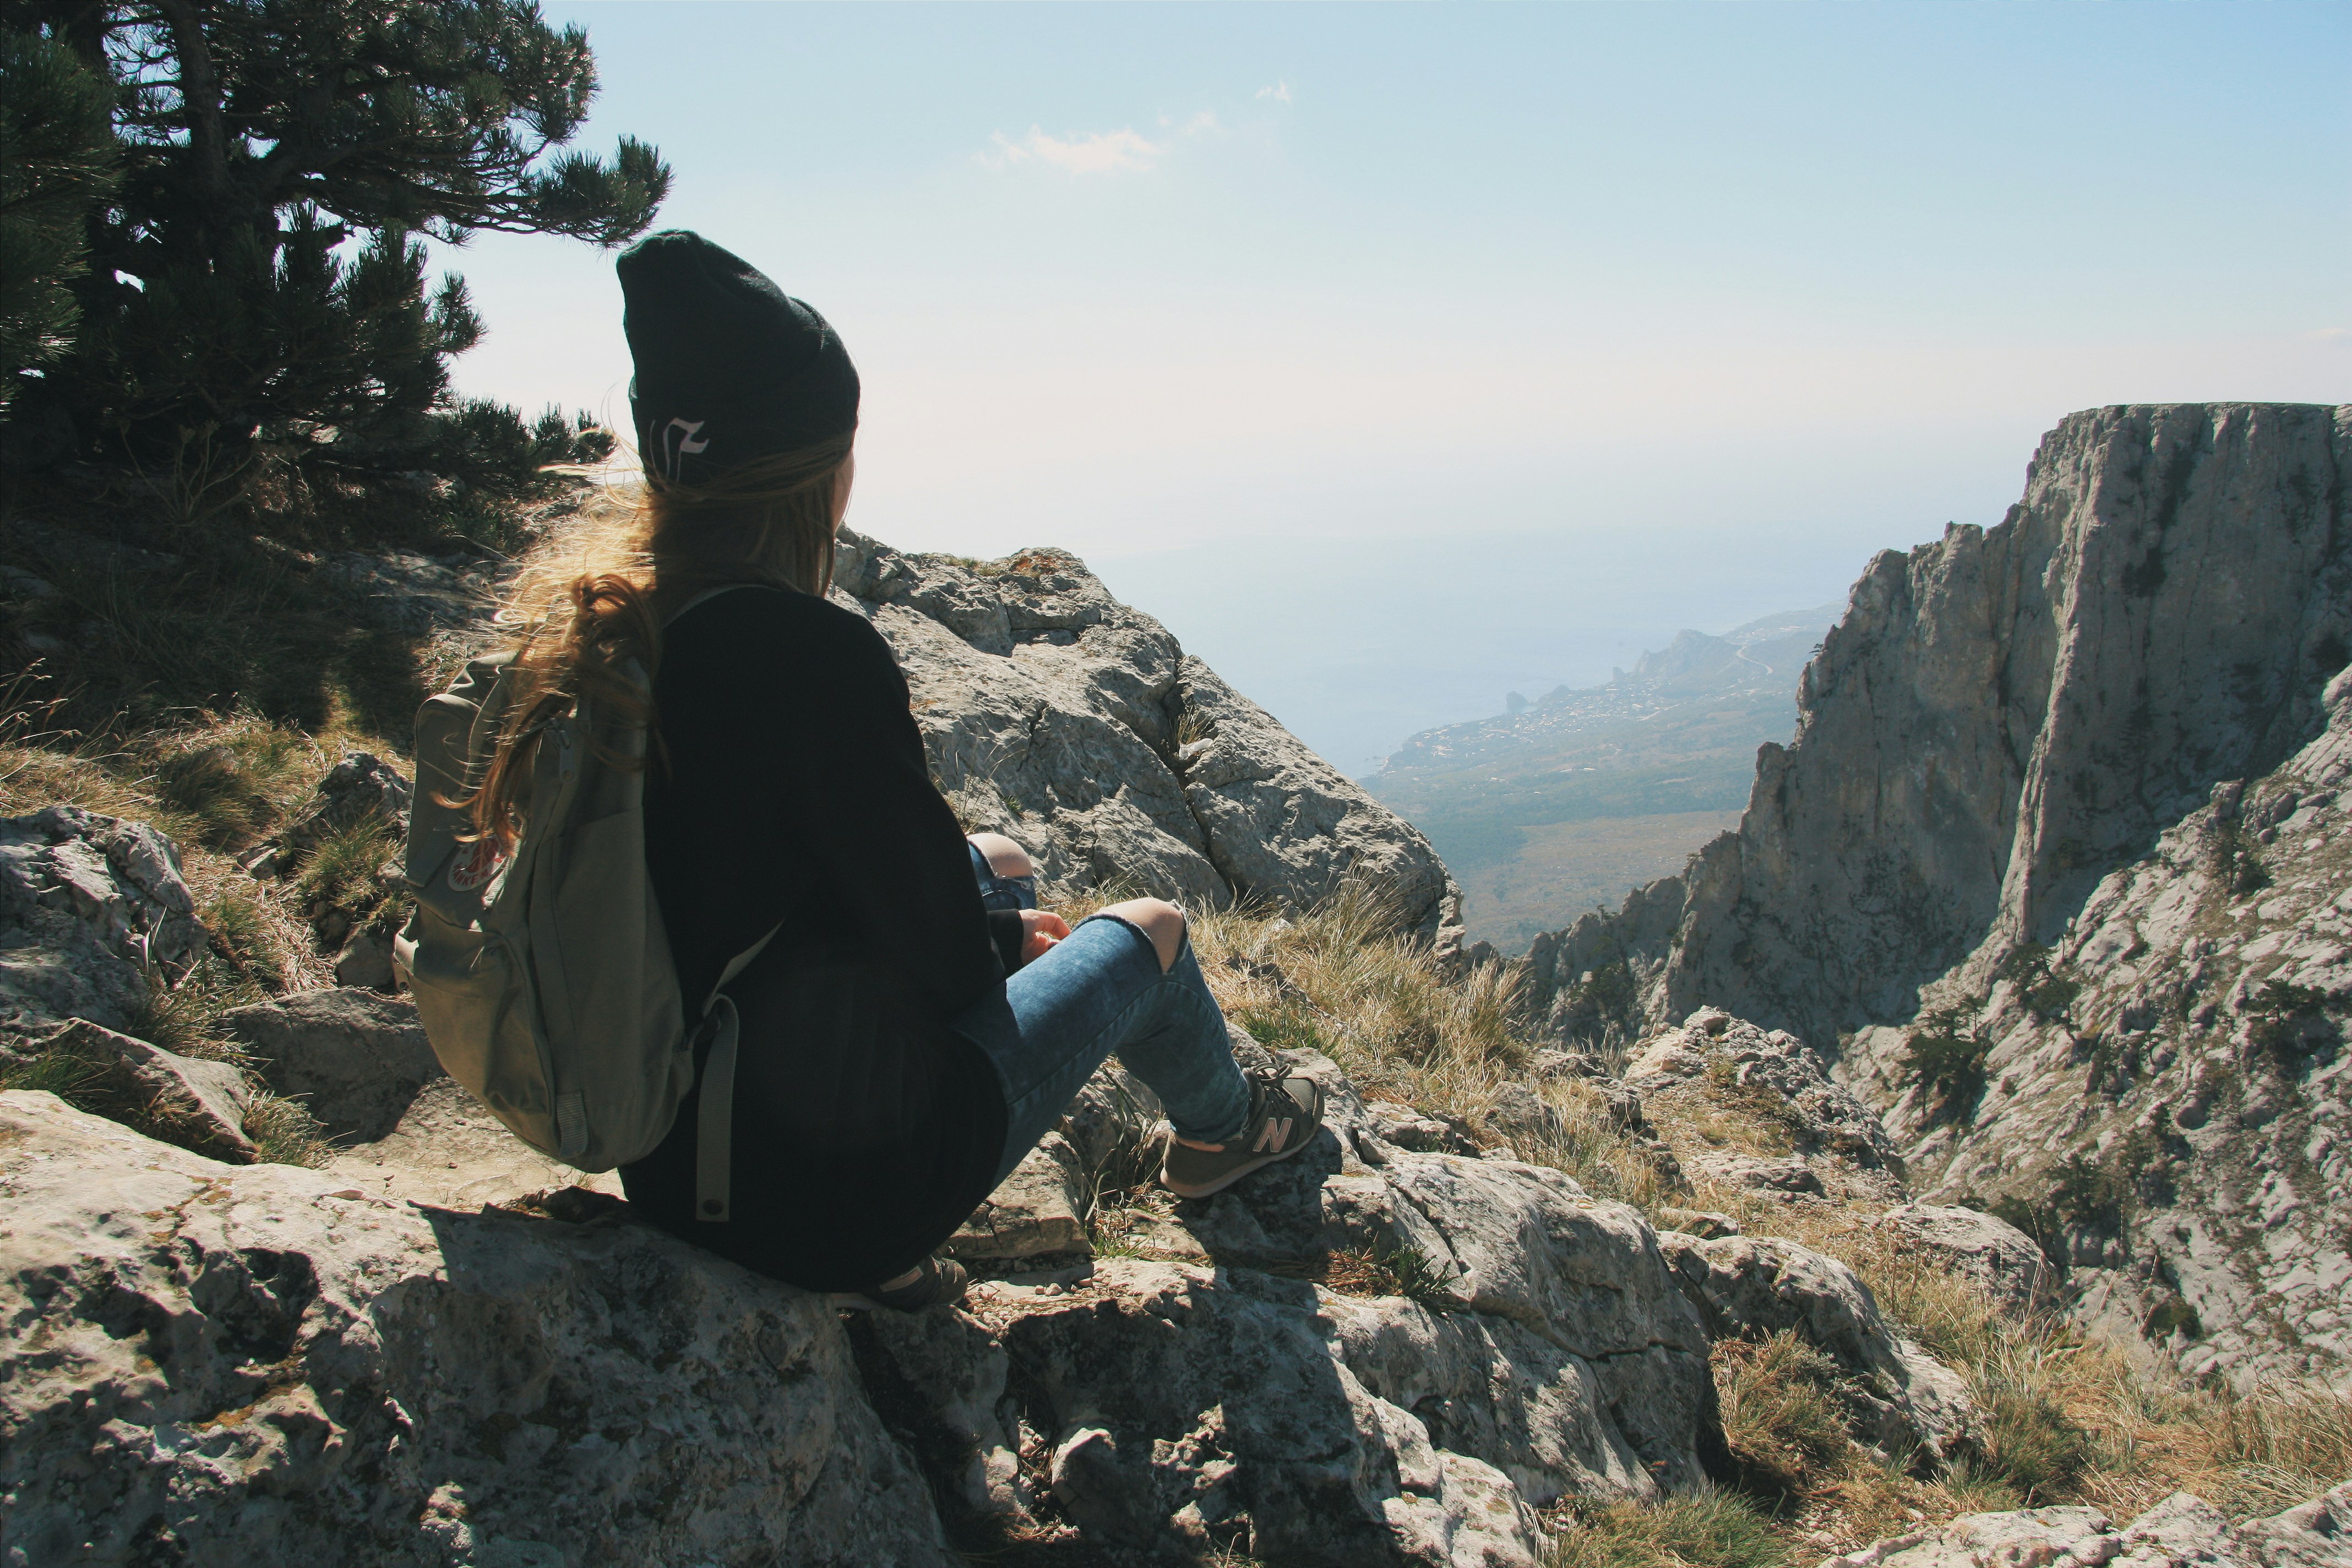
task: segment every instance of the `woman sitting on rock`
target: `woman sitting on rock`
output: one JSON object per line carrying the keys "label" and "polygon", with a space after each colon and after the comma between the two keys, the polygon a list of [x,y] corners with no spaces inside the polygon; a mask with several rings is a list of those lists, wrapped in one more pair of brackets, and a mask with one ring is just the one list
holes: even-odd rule
{"label": "woman sitting on rock", "polygon": [[628,1198],[677,1235],[774,1278],[908,1310],[961,1298],[965,1271],[930,1256],[1030,1150],[1111,1052],[1158,1096],[1172,1127],[1160,1179],[1180,1195],[1202,1196],[1303,1147],[1320,1128],[1322,1095],[1311,1079],[1244,1075],[1172,904],[1150,897],[1112,904],[1073,929],[1036,906],[1028,857],[1001,835],[966,839],[931,779],[906,682],[887,644],[864,617],[828,600],[835,536],[850,494],[860,383],[838,337],[819,314],[735,256],[686,231],[652,236],[618,260],[635,377],[630,395],[647,480],[643,510],[548,595],[551,617],[523,653],[556,689],[594,692],[632,658],[654,671],[654,756],[645,785],[647,867],[684,996],[709,996],[736,956],[775,933],[725,988],[741,1020],[732,1109],[731,1203],[723,1223],[697,1218],[693,1100],[655,1153],[621,1170]]}

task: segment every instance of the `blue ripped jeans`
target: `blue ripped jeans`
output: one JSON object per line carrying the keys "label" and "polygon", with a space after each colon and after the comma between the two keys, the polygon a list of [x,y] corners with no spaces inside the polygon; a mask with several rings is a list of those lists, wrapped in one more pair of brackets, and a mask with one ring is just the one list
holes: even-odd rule
{"label": "blue ripped jeans", "polygon": [[[1076,1092],[1110,1054],[1155,1093],[1178,1133],[1198,1142],[1217,1142],[1240,1131],[1248,1114],[1249,1087],[1233,1058],[1223,1019],[1186,940],[1172,968],[1162,973],[1154,944],[1141,930],[1112,915],[1082,921],[1069,936],[1009,977],[1002,992],[973,1005],[953,1021],[957,1032],[978,1046],[997,1068],[1007,1104],[1007,1132],[996,1175],[1000,1182],[1059,1120]],[[996,878],[975,849],[975,872],[986,899],[1009,888],[1012,900],[990,907],[1035,908],[1033,879]]]}

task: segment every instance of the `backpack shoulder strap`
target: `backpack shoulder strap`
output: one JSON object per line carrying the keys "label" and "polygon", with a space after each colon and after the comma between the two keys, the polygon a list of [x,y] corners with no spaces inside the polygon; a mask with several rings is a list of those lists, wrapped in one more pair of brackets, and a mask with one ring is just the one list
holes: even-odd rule
{"label": "backpack shoulder strap", "polygon": [[723,987],[752,962],[781,930],[781,921],[754,943],[730,960],[703,1006],[704,1027],[713,1030],[712,1046],[704,1064],[697,1102],[697,1140],[696,1214],[700,1220],[716,1222],[727,1220],[730,1213],[732,1092],[738,1060],[740,1021],[734,1001],[723,994]]}

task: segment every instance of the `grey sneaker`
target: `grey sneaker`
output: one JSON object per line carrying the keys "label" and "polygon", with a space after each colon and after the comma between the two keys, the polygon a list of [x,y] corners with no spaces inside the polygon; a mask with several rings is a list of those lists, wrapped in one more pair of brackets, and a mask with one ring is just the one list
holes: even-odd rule
{"label": "grey sneaker", "polygon": [[1198,1198],[1217,1193],[1255,1170],[1295,1154],[1308,1144],[1323,1126],[1324,1095],[1319,1084],[1308,1078],[1251,1074],[1251,1110],[1241,1131],[1214,1148],[1196,1148],[1169,1138],[1160,1181],[1179,1197]]}

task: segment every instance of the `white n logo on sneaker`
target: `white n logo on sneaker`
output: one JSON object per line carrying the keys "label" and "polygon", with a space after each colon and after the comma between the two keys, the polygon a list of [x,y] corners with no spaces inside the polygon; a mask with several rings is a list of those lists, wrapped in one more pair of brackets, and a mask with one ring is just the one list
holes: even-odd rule
{"label": "white n logo on sneaker", "polygon": [[1253,1152],[1280,1152],[1285,1146],[1295,1118],[1283,1118],[1278,1120],[1270,1119],[1264,1127],[1253,1148]]}

